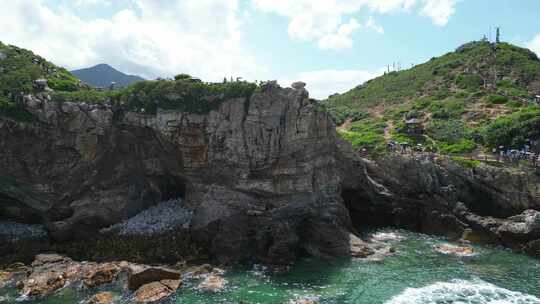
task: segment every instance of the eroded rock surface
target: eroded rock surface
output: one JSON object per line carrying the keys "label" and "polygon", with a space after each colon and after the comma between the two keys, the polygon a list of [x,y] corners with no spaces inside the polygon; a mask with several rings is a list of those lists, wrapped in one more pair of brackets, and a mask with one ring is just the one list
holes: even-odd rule
{"label": "eroded rock surface", "polygon": [[91,297],[87,302],[87,304],[112,304],[114,300],[114,296],[112,293],[108,292],[101,292]]}
{"label": "eroded rock surface", "polygon": [[58,104],[32,96],[25,97],[26,108],[38,118],[34,123],[22,123],[0,119],[1,177],[5,180],[0,187],[0,213],[18,222],[43,223],[54,240],[84,239],[95,236],[99,230],[130,218],[160,201],[181,196],[193,213],[190,229],[194,240],[222,262],[255,258],[271,264],[292,264],[300,251],[317,256],[348,256],[349,250],[350,218],[340,196],[340,176],[337,169],[336,128],[326,113],[318,112],[304,87],[282,89],[271,82],[248,99],[235,99],[225,102],[216,110],[204,115],[161,110],[155,115],[116,111],[106,106],[69,103]]}
{"label": "eroded rock surface", "polygon": [[[352,247],[358,248],[352,223],[395,226],[428,233],[442,234],[456,238],[485,235],[496,241],[532,253],[538,248],[536,230],[525,218],[511,218],[527,210],[540,210],[539,178],[534,173],[482,165],[475,168],[465,168],[447,159],[432,161],[394,155],[375,161],[360,158],[347,143],[340,140],[328,115],[319,111],[300,82],[293,88],[281,88],[274,83],[267,83],[248,99],[230,99],[206,114],[159,110],[155,115],[123,111],[103,105],[90,105],[82,103],[53,103],[42,97],[26,96],[24,100],[27,109],[36,116],[36,121],[21,123],[0,117],[0,214],[12,221],[45,225],[48,235],[55,241],[85,240],[99,235],[100,230],[133,217],[159,202],[182,197],[191,217],[189,223],[190,241],[194,241],[222,263],[251,259],[270,264],[291,265],[301,252],[316,256],[350,256]],[[363,255],[368,251],[356,250],[352,254]]]}
{"label": "eroded rock surface", "polygon": [[161,267],[151,267],[140,265],[131,265],[129,269],[128,284],[128,288],[131,290],[137,290],[142,286],[149,283],[165,280],[179,280],[181,276],[181,273],[174,270]]}
{"label": "eroded rock surface", "polygon": [[163,281],[154,282],[146,284],[137,289],[134,294],[133,298],[136,303],[153,303],[164,299],[168,297],[172,294],[177,290],[181,283],[179,280],[161,280]]}

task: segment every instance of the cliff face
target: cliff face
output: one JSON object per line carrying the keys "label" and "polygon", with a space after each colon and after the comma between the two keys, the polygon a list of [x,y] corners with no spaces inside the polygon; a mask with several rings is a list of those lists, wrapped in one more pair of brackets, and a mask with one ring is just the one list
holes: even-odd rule
{"label": "cliff face", "polygon": [[248,100],[240,99],[227,101],[216,111],[203,115],[175,112],[160,112],[155,115],[113,112],[109,108],[68,103],[56,104],[33,97],[26,97],[26,107],[39,118],[35,123],[24,124],[6,120],[1,122],[0,146],[3,152],[0,170],[5,181],[0,191],[1,196],[0,214],[17,221],[44,223],[55,240],[93,237],[99,229],[125,219],[161,200],[183,195],[187,204],[195,212],[190,226],[194,239],[223,262],[253,257],[267,262],[285,264],[293,261],[299,251],[319,256],[346,256],[349,252],[350,219],[339,193],[340,180],[337,168],[334,125],[326,114],[315,111],[304,89],[283,89],[269,84]]}
{"label": "cliff face", "polygon": [[539,181],[538,175],[482,165],[476,168],[465,168],[447,160],[437,162],[393,156],[375,162],[359,158],[348,145],[337,138],[334,125],[326,114],[317,111],[303,88],[286,89],[268,83],[248,99],[235,99],[225,102],[216,110],[204,115],[160,110],[154,115],[114,110],[106,106],[50,102],[42,97],[25,97],[26,108],[35,115],[37,121],[24,123],[0,118],[0,217],[23,223],[43,223],[54,242],[95,238],[101,229],[122,221],[163,200],[182,197],[193,214],[188,231],[194,241],[222,262],[253,258],[271,264],[291,264],[299,254],[307,253],[316,256],[349,256],[352,244],[362,245],[360,240],[351,236],[354,224],[391,225],[424,232],[506,244],[533,254],[540,254],[540,212]]}
{"label": "cliff face", "polygon": [[540,211],[540,174],[532,168],[527,172],[512,168],[497,167],[481,164],[473,168],[467,168],[447,158],[439,158],[434,161],[428,158],[418,159],[394,155],[379,160],[375,162],[351,156],[349,164],[358,175],[345,180],[343,194],[345,202],[350,211],[353,222],[398,227],[431,234],[445,235],[457,239],[462,238],[473,242],[502,244],[540,257]]}

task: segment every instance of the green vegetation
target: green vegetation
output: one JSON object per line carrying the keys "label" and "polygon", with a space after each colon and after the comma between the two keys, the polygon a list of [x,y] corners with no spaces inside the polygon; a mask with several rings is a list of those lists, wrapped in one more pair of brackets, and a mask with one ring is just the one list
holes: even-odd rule
{"label": "green vegetation", "polygon": [[[391,72],[367,82],[343,94],[337,94],[330,97],[325,101],[326,109],[339,125],[348,120],[361,122],[382,117],[389,127],[390,140],[400,142],[421,143],[427,147],[432,147],[443,153],[458,154],[472,152],[478,148],[499,145],[518,148],[529,138],[540,139],[538,120],[538,107],[528,105],[536,94],[540,93],[540,61],[534,53],[528,50],[505,43],[495,45],[488,42],[471,42],[460,47],[455,51],[406,70]],[[363,142],[363,136],[349,128],[341,131],[353,143]],[[421,125],[418,133],[404,123],[413,118],[417,119]],[[380,136],[377,145],[381,147]]]}
{"label": "green vegetation", "polygon": [[463,157],[455,156],[454,156],[450,158],[452,159],[452,160],[462,166],[468,168],[474,168],[478,167],[481,163],[480,161],[476,160],[467,159]]}
{"label": "green vegetation", "polygon": [[13,119],[17,121],[25,122],[29,122],[33,120],[33,115],[24,109],[20,104],[21,103],[11,102],[4,97],[0,95],[0,117],[7,117]]}
{"label": "green vegetation", "polygon": [[46,79],[49,87],[58,92],[65,91],[73,92],[84,88],[73,75],[63,68],[58,67],[39,56],[27,50],[13,46],[6,45],[0,42],[0,116],[5,117],[19,121],[33,121],[33,115],[26,111],[20,103],[22,94],[35,93],[36,89],[33,82],[38,79]]}
{"label": "green vegetation", "polygon": [[115,96],[114,101],[128,110],[139,111],[143,111],[146,113],[156,113],[157,108],[168,110],[177,110],[201,114],[206,113],[216,108],[225,100],[235,98],[249,98],[257,88],[257,84],[246,82],[208,83],[197,81],[186,75],[173,80],[141,81],[121,91]]}
{"label": "green vegetation", "polygon": [[486,97],[488,102],[492,104],[503,104],[507,102],[508,100],[508,98],[507,97],[495,94],[491,94]]}
{"label": "green vegetation", "polygon": [[461,74],[457,76],[455,81],[457,86],[462,89],[477,89],[484,85],[484,81],[479,75],[475,74]]}
{"label": "green vegetation", "polygon": [[51,100],[55,102],[82,102],[90,104],[102,103],[109,100],[114,97],[118,95],[119,93],[115,91],[100,91],[91,89],[91,90],[67,91],[52,92],[51,96]]}
{"label": "green vegetation", "polygon": [[381,153],[385,151],[386,145],[384,137],[384,131],[386,124],[382,121],[371,119],[365,119],[360,121],[353,123],[348,130],[338,130],[339,133],[345,140],[350,141],[354,148],[366,148],[370,153],[375,154]]}
{"label": "green vegetation", "polygon": [[491,147],[503,146],[506,147],[519,147],[526,143],[526,139],[540,138],[540,108],[536,106],[531,106],[520,110],[507,116],[501,117],[495,120],[486,127],[483,132],[484,134],[486,144]]}
{"label": "green vegetation", "polygon": [[0,73],[0,95],[6,96],[21,93],[30,93],[34,92],[33,81],[40,78],[47,79],[50,87],[55,90],[64,91],[75,91],[80,87],[80,83],[73,75],[63,68],[58,67],[30,51],[13,46],[9,46],[5,45],[0,42],[0,53],[2,53],[0,64],[0,69],[3,73]]}

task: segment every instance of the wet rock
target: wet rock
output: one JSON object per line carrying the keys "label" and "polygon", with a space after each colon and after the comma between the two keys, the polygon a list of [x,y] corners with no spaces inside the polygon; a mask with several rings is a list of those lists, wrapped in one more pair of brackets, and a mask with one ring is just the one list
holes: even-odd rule
{"label": "wet rock", "polygon": [[39,297],[49,295],[79,279],[81,268],[81,264],[73,261],[71,259],[55,254],[43,254],[37,256],[34,262],[32,263],[33,267],[31,274],[19,284],[22,290],[21,293],[32,297]]}
{"label": "wet rock", "polygon": [[13,273],[27,273],[31,272],[31,268],[23,263],[21,262],[11,263],[8,267],[6,267],[5,271]]}
{"label": "wet rock", "polygon": [[114,296],[112,293],[108,292],[101,292],[91,297],[86,303],[89,304],[112,304],[114,300]]}
{"label": "wet rock", "polygon": [[365,258],[374,253],[374,250],[365,242],[359,238],[352,234],[350,236],[350,254],[352,257],[359,258]]}
{"label": "wet rock", "polygon": [[135,291],[133,298],[136,303],[151,303],[159,301],[164,299],[168,297],[176,291],[182,282],[178,280],[161,280],[163,281],[149,283],[142,286]]}
{"label": "wet rock", "polygon": [[442,244],[440,245],[435,246],[435,250],[440,253],[449,255],[449,254],[453,255],[462,256],[470,256],[475,254],[475,250],[471,247],[463,246],[459,246],[447,244]]}
{"label": "wet rock", "polygon": [[540,237],[540,212],[535,210],[527,210],[522,213],[518,215],[510,217],[499,227],[498,232],[501,236],[511,242],[517,240],[528,240],[535,239]]}
{"label": "wet rock", "polygon": [[83,282],[86,287],[91,288],[97,287],[106,284],[111,283],[116,280],[120,272],[121,268],[117,265],[113,263],[107,263],[96,265],[92,267],[88,267],[84,276]]}
{"label": "wet rock", "polygon": [[222,291],[225,287],[227,283],[227,281],[221,277],[216,275],[211,275],[207,277],[198,285],[197,290],[204,292],[217,292]]}
{"label": "wet rock", "polygon": [[12,278],[12,273],[0,270],[0,288],[4,287],[7,282]]}
{"label": "wet rock", "polygon": [[198,265],[189,267],[184,270],[182,276],[188,278],[199,278],[203,276],[205,276],[211,273],[212,273],[213,269],[214,269],[212,265],[208,264],[204,264],[202,265]]}
{"label": "wet rock", "polygon": [[54,254],[42,254],[36,255],[35,259],[34,260],[31,264],[32,267],[37,267],[42,266],[48,264],[61,263],[65,263],[73,261],[70,258],[56,254],[52,253]]}
{"label": "wet rock", "polygon": [[128,277],[128,288],[131,290],[137,290],[142,286],[149,283],[162,281],[163,280],[180,280],[181,274],[180,272],[162,267],[151,267],[136,265],[132,265],[129,272]]}
{"label": "wet rock", "polygon": [[477,244],[492,244],[497,242],[497,238],[496,238],[495,234],[480,230],[466,229],[463,234],[461,239],[465,241],[466,241]]}
{"label": "wet rock", "polygon": [[539,239],[527,243],[525,247],[525,252],[530,255],[536,257],[540,258],[540,239]]}

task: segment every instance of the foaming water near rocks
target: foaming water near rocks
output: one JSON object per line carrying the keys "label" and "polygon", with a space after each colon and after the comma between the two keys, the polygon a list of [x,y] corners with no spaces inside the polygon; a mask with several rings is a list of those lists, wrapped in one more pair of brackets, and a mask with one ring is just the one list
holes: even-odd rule
{"label": "foaming water near rocks", "polygon": [[100,232],[104,234],[112,233],[123,236],[140,235],[151,235],[160,234],[173,231],[178,228],[188,228],[190,224],[193,212],[184,206],[182,199],[178,198],[162,202],[143,211],[131,218],[123,222],[101,230]]}
{"label": "foaming water near rocks", "polygon": [[[442,254],[436,250],[441,246],[465,246],[446,239],[394,229],[382,229],[365,234],[366,239],[383,239],[395,248],[395,253],[378,261],[355,259],[332,259],[302,258],[288,273],[272,273],[270,268],[260,264],[234,266],[219,274],[227,284],[213,292],[202,292],[199,287],[207,276],[196,276],[183,280],[181,287],[173,296],[159,303],[164,304],[248,303],[273,304],[305,303],[330,304],[540,304],[540,261],[499,248],[486,246],[467,245],[475,250],[475,259],[468,259],[452,254]],[[100,289],[66,287],[45,300],[29,299],[22,303],[39,304],[85,303],[86,299],[100,291],[109,291],[122,296],[114,303],[121,304],[133,303],[123,292],[122,283],[118,282]],[[19,294],[13,283],[5,288],[0,288],[0,297],[4,297],[4,303],[15,304]]]}
{"label": "foaming water near rocks", "polygon": [[433,304],[448,303],[471,304],[540,304],[540,299],[534,296],[508,290],[480,280],[470,281],[455,280],[451,282],[440,282],[421,288],[411,288],[407,289],[401,294],[386,302],[386,304]]}

